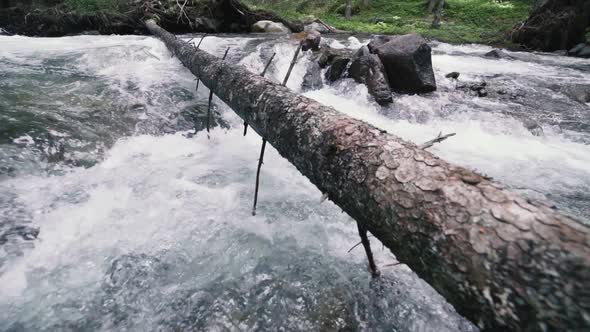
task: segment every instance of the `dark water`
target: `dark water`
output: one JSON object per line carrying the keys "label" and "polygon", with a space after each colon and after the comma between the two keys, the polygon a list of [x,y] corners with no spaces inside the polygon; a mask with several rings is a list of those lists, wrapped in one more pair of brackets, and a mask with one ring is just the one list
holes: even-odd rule
{"label": "dark water", "polygon": [[[204,86],[196,93],[194,77],[154,38],[84,36],[52,39],[0,37],[0,298],[0,330],[52,331],[57,330],[317,330],[472,331],[476,328],[454,312],[451,306],[403,265],[388,267],[396,258],[375,243],[378,264],[383,266],[384,278],[373,282],[367,273],[363,250],[346,251],[358,242],[354,221],[329,202],[320,204],[321,193],[271,148],[266,152],[257,217],[249,215],[260,140],[254,133],[242,138],[241,120],[215,99],[215,128],[208,137],[203,129],[208,91]],[[364,87],[348,80],[305,94],[417,143],[430,140],[440,132],[457,132],[457,136],[431,149],[444,158],[486,173],[529,196],[547,198],[582,220],[589,220],[590,152],[590,107],[583,98],[590,81],[590,68],[587,62],[550,55],[510,53],[517,59],[498,61],[481,57],[490,49],[477,45],[455,46],[433,43],[433,61],[440,91],[427,96],[397,96],[394,105],[383,109],[372,101]],[[278,54],[269,76],[278,80],[284,76],[296,46],[287,38],[212,36],[204,41],[203,48],[220,56],[231,45],[229,62],[239,62],[259,72],[274,50]],[[460,80],[468,84],[486,80],[489,97],[481,98],[456,89],[456,83],[443,77],[449,71],[461,71]],[[310,58],[308,53],[296,66],[288,87],[298,90]],[[358,39],[326,39],[334,47],[359,48]]]}

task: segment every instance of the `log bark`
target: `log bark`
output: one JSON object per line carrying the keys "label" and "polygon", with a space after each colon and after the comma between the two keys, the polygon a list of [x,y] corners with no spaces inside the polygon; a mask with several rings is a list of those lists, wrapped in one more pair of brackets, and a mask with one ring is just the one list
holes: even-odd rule
{"label": "log bark", "polygon": [[[563,215],[546,203],[528,200],[505,189],[499,184],[470,170],[448,163],[429,152],[371,125],[343,114],[249,71],[243,67],[229,64],[178,39],[161,28],[154,21],[147,21],[147,28],[165,43],[170,51],[254,129],[271,144],[303,174],[333,201],[393,252],[399,261],[406,264],[440,293],[461,313],[485,330],[533,331],[538,330],[587,330],[590,326],[590,227]],[[226,89],[233,85],[241,89]]]}

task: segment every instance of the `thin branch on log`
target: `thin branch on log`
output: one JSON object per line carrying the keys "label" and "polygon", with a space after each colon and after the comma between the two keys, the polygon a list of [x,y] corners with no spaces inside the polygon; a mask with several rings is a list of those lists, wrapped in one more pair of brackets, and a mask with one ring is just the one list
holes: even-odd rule
{"label": "thin branch on log", "polygon": [[275,56],[276,56],[276,52],[274,52],[269,60],[265,66],[261,74],[262,77],[264,77],[272,62]]}
{"label": "thin branch on log", "polygon": [[419,148],[424,150],[425,149],[432,147],[435,143],[440,143],[448,138],[456,135],[456,133],[452,133],[444,135],[442,135],[442,132],[440,132],[437,137],[420,145],[419,144]]}
{"label": "thin branch on log", "polygon": [[[213,89],[211,89],[210,92],[208,102],[207,119],[206,124],[206,128],[208,133],[210,132],[210,128],[211,112],[211,106],[213,95]],[[223,55],[222,61],[226,59],[227,56],[230,49],[230,47],[228,47],[225,52],[224,57]]]}
{"label": "thin branch on log", "polygon": [[[348,253],[352,252],[355,248],[362,244],[362,241],[360,241],[357,243],[348,250],[347,253]],[[371,235],[367,235],[370,237],[371,237]]]}
{"label": "thin branch on log", "polygon": [[[200,40],[196,47],[196,49],[199,49],[201,45],[201,44],[206,36],[208,35],[206,34],[204,34]],[[200,82],[199,78],[195,79],[197,80],[196,86],[196,90],[198,93],[199,83]]]}
{"label": "thin branch on log", "polygon": [[284,86],[286,86],[287,82],[288,81],[293,68],[297,61],[298,56],[301,50],[303,43],[301,42],[298,47],[290,64],[290,66],[282,84]]}
{"label": "thin branch on log", "polygon": [[590,299],[587,295],[590,272],[590,226],[569,217],[547,203],[531,201],[468,169],[449,163],[411,143],[367,123],[344,114],[253,73],[241,66],[233,65],[183,42],[150,20],[146,24],[147,28],[164,42],[170,51],[194,74],[258,133],[272,144],[280,155],[287,159],[322,192],[391,250],[400,262],[407,265],[451,303],[458,312],[477,324],[485,331],[531,331],[544,329],[554,331],[585,331],[590,329]]}
{"label": "thin branch on log", "polygon": [[394,263],[383,265],[383,267],[388,267],[397,266],[403,264],[400,262],[396,262]]}
{"label": "thin branch on log", "polygon": [[264,137],[262,143],[262,145],[259,159],[258,164],[256,178],[255,191],[253,207],[252,211],[252,215],[255,216],[256,214],[257,203],[260,177],[261,167],[262,167],[265,150],[266,145],[267,141]]}
{"label": "thin branch on log", "polygon": [[380,273],[374,261],[374,259],[368,238],[367,234],[368,232],[367,230],[361,223],[357,222],[358,229],[360,237],[361,237],[361,241],[365,250],[368,261],[369,267],[371,273],[373,278],[381,276],[380,275]]}
{"label": "thin branch on log", "polygon": [[[273,52],[272,56],[271,57],[265,66],[261,74],[262,77],[264,77],[274,58],[276,56],[276,52]],[[247,121],[244,121],[244,129],[243,136],[246,136],[247,134],[248,125]]]}

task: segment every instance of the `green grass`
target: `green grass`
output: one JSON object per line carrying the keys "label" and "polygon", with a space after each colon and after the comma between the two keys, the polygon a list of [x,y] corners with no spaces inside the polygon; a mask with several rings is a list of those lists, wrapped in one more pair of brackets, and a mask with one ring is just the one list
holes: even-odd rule
{"label": "green grass", "polygon": [[[349,20],[345,19],[341,13],[345,0],[246,0],[245,2],[256,8],[270,10],[284,17],[301,20],[319,18],[340,29],[358,32],[389,34],[398,34],[415,32],[427,37],[449,42],[507,43],[506,34],[515,24],[527,18],[532,5],[533,0],[504,0],[500,2],[496,0],[447,0],[443,14],[442,25],[437,29],[431,29],[432,15],[427,13],[427,0],[372,0],[372,7],[368,9],[363,9]],[[375,24],[376,17],[385,22]],[[362,1],[358,0],[354,3],[360,6]]]}
{"label": "green grass", "polygon": [[119,0],[66,0],[66,4],[72,9],[78,12],[83,13],[93,13],[99,11],[116,11],[119,6]]}

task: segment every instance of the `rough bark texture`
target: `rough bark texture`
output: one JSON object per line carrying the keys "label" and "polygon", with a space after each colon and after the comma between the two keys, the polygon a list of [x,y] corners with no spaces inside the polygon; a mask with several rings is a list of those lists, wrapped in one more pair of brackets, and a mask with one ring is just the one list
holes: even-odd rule
{"label": "rough bark texture", "polygon": [[[590,228],[562,215],[546,204],[524,199],[488,179],[469,170],[448,163],[415,145],[357,119],[352,118],[248,71],[243,67],[222,63],[220,59],[183,42],[159,27],[151,20],[146,25],[152,33],[160,38],[181,61],[240,116],[331,199],[367,229],[395,254],[398,260],[408,265],[443,295],[462,314],[472,320],[485,330],[501,330],[530,331],[547,329],[577,331],[590,329],[590,292],[587,285],[590,278]],[[240,89],[225,89],[229,86],[240,86]]]}

